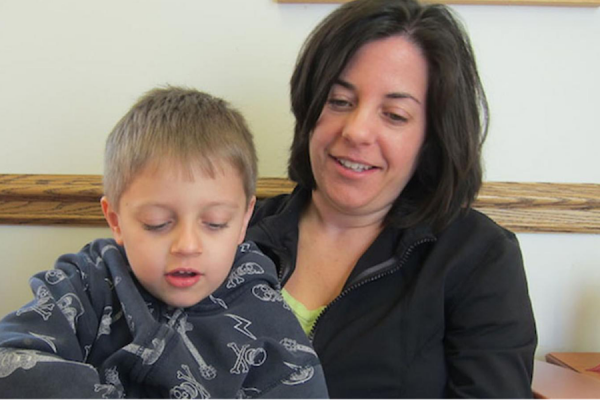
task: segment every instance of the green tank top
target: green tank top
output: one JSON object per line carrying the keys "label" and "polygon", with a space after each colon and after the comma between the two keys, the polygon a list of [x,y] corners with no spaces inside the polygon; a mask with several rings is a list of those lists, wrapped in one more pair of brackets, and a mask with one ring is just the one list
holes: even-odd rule
{"label": "green tank top", "polygon": [[291,296],[288,291],[283,288],[281,292],[283,297],[300,323],[300,324],[307,336],[309,335],[317,319],[322,312],[326,308],[323,306],[313,310],[308,310],[302,303]]}

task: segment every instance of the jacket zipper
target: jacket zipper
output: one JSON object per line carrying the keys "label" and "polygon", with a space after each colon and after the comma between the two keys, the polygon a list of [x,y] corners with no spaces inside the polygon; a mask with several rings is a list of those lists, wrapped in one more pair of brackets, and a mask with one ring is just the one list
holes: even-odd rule
{"label": "jacket zipper", "polygon": [[277,275],[278,281],[281,287],[282,289],[283,287],[283,280],[290,267],[289,266],[290,262],[289,259],[290,258],[285,255],[286,253],[278,250],[274,250],[274,252],[278,255],[280,262],[280,268],[277,269]]}
{"label": "jacket zipper", "polygon": [[420,240],[412,244],[403,254],[396,267],[387,270],[368,278],[354,284],[345,289],[330,303],[326,307],[317,318],[309,334],[309,339],[312,344],[319,323],[322,318],[331,307],[345,297],[348,293],[361,287],[364,285],[380,279],[384,277],[392,274],[401,269],[408,260],[415,249],[422,244],[435,241],[435,238],[428,237]]}

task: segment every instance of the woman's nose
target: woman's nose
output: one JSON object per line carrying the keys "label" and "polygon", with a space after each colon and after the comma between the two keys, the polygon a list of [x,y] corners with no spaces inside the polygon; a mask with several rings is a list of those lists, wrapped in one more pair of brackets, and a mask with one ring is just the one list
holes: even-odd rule
{"label": "woman's nose", "polygon": [[202,253],[202,244],[201,235],[199,227],[193,226],[182,226],[175,232],[175,236],[172,244],[171,251],[173,254],[186,255],[193,255]]}
{"label": "woman's nose", "polygon": [[347,117],[343,128],[342,137],[354,145],[366,145],[371,144],[375,141],[376,134],[375,130],[376,116],[371,113],[366,107],[358,107],[350,113]]}

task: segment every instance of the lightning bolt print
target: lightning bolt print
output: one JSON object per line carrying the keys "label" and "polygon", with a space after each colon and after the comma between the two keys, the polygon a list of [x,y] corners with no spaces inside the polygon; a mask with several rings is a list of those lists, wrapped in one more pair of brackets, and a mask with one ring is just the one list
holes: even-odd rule
{"label": "lightning bolt print", "polygon": [[232,314],[224,314],[227,316],[235,320],[238,323],[234,326],[234,330],[235,329],[246,336],[252,338],[250,339],[257,340],[256,336],[249,331],[248,328],[252,323],[252,322],[242,317]]}

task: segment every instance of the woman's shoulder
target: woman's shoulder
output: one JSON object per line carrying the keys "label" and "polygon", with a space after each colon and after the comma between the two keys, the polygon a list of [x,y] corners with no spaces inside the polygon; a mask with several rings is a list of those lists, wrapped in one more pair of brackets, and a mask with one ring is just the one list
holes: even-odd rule
{"label": "woman's shoulder", "polygon": [[483,270],[496,267],[502,269],[518,267],[522,267],[522,258],[518,239],[514,233],[498,224],[482,212],[470,209],[458,217],[445,229],[437,235],[437,239],[431,254],[435,259],[446,260],[445,264],[449,271],[462,271],[466,273],[470,270]]}
{"label": "woman's shoulder", "polygon": [[257,201],[252,217],[249,224],[253,225],[257,222],[267,217],[273,216],[279,214],[288,202],[291,195],[289,194],[283,194],[272,197],[261,199]]}
{"label": "woman's shoulder", "polygon": [[464,241],[468,241],[472,240],[476,242],[499,241],[503,241],[516,242],[516,235],[508,229],[500,225],[485,214],[475,209],[468,209],[449,224],[447,228],[440,232],[439,238],[453,237]]}
{"label": "woman's shoulder", "polygon": [[311,200],[311,191],[298,185],[297,185],[291,193],[287,194],[283,194],[267,198],[261,199],[257,202],[253,215],[250,222],[250,226],[269,218],[282,216],[289,217],[297,216],[305,206]]}

